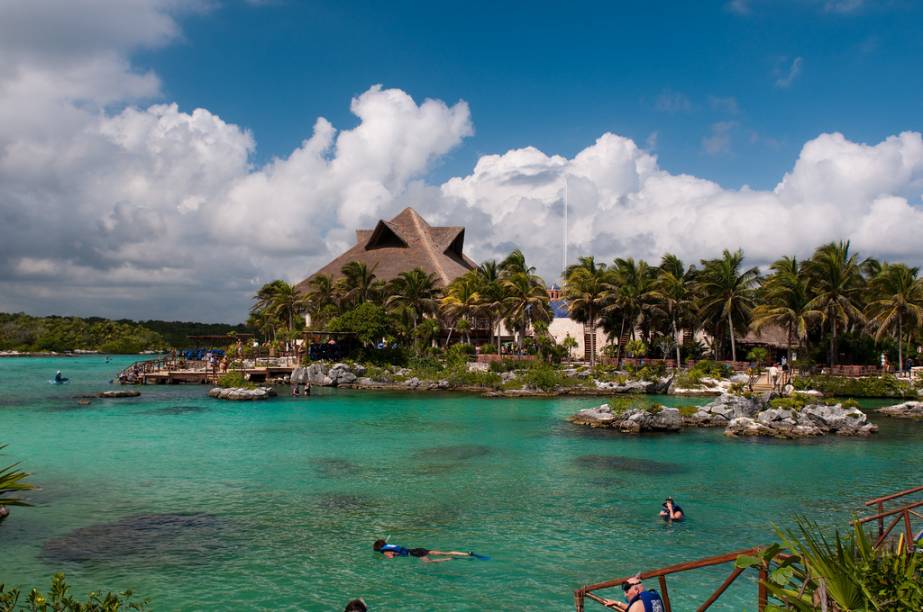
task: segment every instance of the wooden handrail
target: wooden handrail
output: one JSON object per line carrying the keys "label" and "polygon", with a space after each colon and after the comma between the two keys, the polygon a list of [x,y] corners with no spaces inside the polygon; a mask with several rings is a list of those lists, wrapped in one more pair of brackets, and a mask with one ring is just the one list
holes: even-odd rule
{"label": "wooden handrail", "polygon": [[[645,571],[635,575],[584,586],[574,591],[575,607],[578,612],[584,612],[584,599],[589,598],[604,605],[606,600],[591,591],[615,587],[623,584],[637,575],[642,581],[649,578],[658,578],[662,598],[666,612],[672,611],[667,587],[666,576],[671,574],[728,563],[736,560],[740,555],[756,555],[760,553],[761,548],[750,548],[688,562],[681,563],[654,570]],[[735,568],[733,571],[708,599],[704,604],[697,608],[697,612],[702,612],[708,609],[727,589],[746,568]],[[762,585],[758,595],[758,608],[761,612],[765,606],[765,595]],[[760,580],[766,580],[765,573],[761,567],[760,574]]]}
{"label": "wooden handrail", "polygon": [[864,502],[864,506],[870,506],[908,495],[918,492],[923,491],[923,485],[921,485],[907,490],[874,499]]}
{"label": "wooden handrail", "polygon": [[875,520],[882,519],[892,515],[904,512],[923,505],[923,500],[911,504],[873,515],[856,520],[855,523],[862,524]]}
{"label": "wooden handrail", "polygon": [[[693,561],[681,563],[651,571],[643,572],[638,575],[642,580],[681,572],[735,561],[740,555],[752,555],[759,552],[760,548],[750,548]],[[582,590],[589,591],[615,587],[620,585],[636,575],[634,575],[585,586]]]}

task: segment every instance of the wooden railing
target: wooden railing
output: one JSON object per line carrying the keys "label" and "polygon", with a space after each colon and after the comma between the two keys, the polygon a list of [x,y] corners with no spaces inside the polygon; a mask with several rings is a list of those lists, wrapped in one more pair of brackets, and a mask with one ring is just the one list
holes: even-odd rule
{"label": "wooden railing", "polygon": [[[916,547],[912,525],[912,517],[923,520],[923,500],[910,503],[905,503],[899,507],[885,511],[885,503],[909,496],[923,491],[923,486],[918,486],[909,489],[867,501],[864,506],[874,506],[877,510],[877,514],[859,519],[854,523],[861,525],[875,521],[878,527],[878,538],[875,544],[876,548],[881,546],[899,523],[903,522],[903,527],[907,553],[913,552]],[[894,518],[886,525],[885,521],[890,517]]]}
{"label": "wooden railing", "polygon": [[[672,612],[666,577],[671,574],[724,564],[735,563],[734,567],[728,576],[716,589],[696,610],[701,612],[709,608],[746,569],[736,567],[736,560],[740,555],[756,556],[760,554],[760,548],[751,548],[670,566],[654,570],[642,572],[637,575],[641,579],[658,578],[660,593],[666,612]],[[593,592],[619,586],[636,576],[629,576],[581,587],[574,592],[575,607],[577,612],[584,612],[585,599],[590,599],[606,606],[606,599]],[[767,577],[766,569],[762,567],[759,571],[759,582],[757,596],[757,611],[763,612],[767,604],[768,598],[765,582]]]}

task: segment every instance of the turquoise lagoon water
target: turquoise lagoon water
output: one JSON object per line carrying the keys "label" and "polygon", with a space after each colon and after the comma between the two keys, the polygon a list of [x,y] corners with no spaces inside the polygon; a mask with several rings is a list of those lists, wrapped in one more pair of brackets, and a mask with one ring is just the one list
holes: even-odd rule
{"label": "turquoise lagoon water", "polygon": [[[43,491],[32,495],[36,508],[13,508],[11,518],[0,525],[0,583],[30,585],[47,584],[51,573],[64,570],[76,591],[132,589],[151,598],[154,609],[341,609],[348,599],[362,595],[374,609],[435,610],[572,610],[572,590],[582,584],[771,541],[771,522],[789,524],[793,513],[805,513],[827,526],[844,525],[865,499],[915,484],[923,470],[923,424],[875,418],[882,432],[872,439],[792,443],[726,439],[719,430],[635,437],[571,426],[564,417],[597,401],[593,398],[499,400],[452,394],[397,394],[327,391],[306,399],[282,397],[263,403],[232,403],[209,399],[203,386],[147,386],[137,400],[98,400],[81,407],[72,396],[102,390],[126,358],[0,359],[0,442],[7,442],[0,464],[20,460]],[[387,535],[398,545],[479,551],[493,560],[424,564],[415,559],[386,560],[371,551],[372,540]],[[691,609],[713,590],[730,569],[723,568],[669,579],[675,610]],[[755,609],[755,581],[741,579],[715,607],[726,610]],[[655,518],[662,498],[670,493],[687,509],[689,521],[668,527]],[[46,382],[60,367],[73,383],[57,387]]]}

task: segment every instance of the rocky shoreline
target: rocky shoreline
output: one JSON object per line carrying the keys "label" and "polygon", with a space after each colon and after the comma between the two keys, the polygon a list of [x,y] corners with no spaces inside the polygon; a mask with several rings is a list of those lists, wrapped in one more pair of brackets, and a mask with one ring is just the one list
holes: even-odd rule
{"label": "rocky shoreline", "polygon": [[572,423],[592,427],[613,429],[627,433],[664,432],[678,432],[685,428],[702,428],[723,427],[725,435],[732,437],[746,437],[750,436],[789,439],[834,435],[857,437],[866,437],[877,431],[878,426],[868,421],[868,417],[859,409],[838,404],[808,404],[801,408],[772,408],[766,400],[726,394],[706,405],[697,408],[693,411],[656,405],[624,407],[606,404],[582,410],[568,419]]}
{"label": "rocky shoreline", "polygon": [[909,401],[892,406],[880,408],[878,411],[879,413],[890,417],[917,420],[923,420],[923,402],[919,401]]}

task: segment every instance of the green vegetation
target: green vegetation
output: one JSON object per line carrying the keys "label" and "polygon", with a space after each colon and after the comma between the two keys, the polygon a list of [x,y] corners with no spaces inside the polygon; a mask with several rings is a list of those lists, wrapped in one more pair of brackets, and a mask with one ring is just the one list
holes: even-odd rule
{"label": "green vegetation", "polygon": [[528,368],[524,370],[518,380],[525,386],[546,391],[550,391],[559,387],[574,386],[579,384],[579,380],[566,377],[561,371],[550,365],[543,362],[533,362]]}
{"label": "green vegetation", "polygon": [[693,367],[686,371],[681,373],[676,376],[676,386],[681,388],[694,389],[704,387],[703,378],[710,378],[718,379],[731,377],[732,369],[726,364],[721,363],[709,360],[703,360],[695,363]]}
{"label": "green vegetation", "polygon": [[677,407],[681,416],[688,417],[692,416],[697,413],[700,407],[693,405],[685,405]]}
{"label": "green vegetation", "polygon": [[811,405],[825,405],[830,406],[839,405],[845,409],[854,408],[859,408],[858,402],[853,399],[847,399],[843,400],[828,398],[819,398],[804,394],[799,393],[795,393],[790,396],[773,398],[769,403],[768,407],[799,411],[806,406]]}
{"label": "green vegetation", "polygon": [[[189,339],[190,336],[229,336],[227,344],[232,344],[234,334],[241,333],[254,333],[255,330],[242,324],[233,325],[174,321],[144,320],[137,323],[143,327],[159,334],[168,346],[179,348],[188,348],[194,346],[195,342]],[[118,321],[126,324],[129,321]]]}
{"label": "green vegetation", "polygon": [[[31,474],[17,470],[19,463],[15,463],[6,467],[0,469],[0,506],[28,506],[31,505],[14,494],[21,492],[37,489],[35,485],[23,481]],[[7,446],[5,445],[0,445],[0,451]]]}
{"label": "green vegetation", "polygon": [[0,313],[0,350],[14,350],[25,352],[92,350],[108,353],[130,354],[148,350],[165,350],[168,345],[161,335],[139,324],[125,321],[114,321],[98,318],[58,317],[34,317],[20,313],[16,314]]}
{"label": "green vegetation", "polygon": [[650,403],[644,396],[634,395],[625,395],[612,398],[607,401],[608,405],[614,415],[621,415],[633,410],[646,410],[650,412],[655,408],[661,408],[656,404]]}
{"label": "green vegetation", "polygon": [[28,610],[34,612],[117,612],[122,609],[135,610],[146,610],[150,600],[135,601],[132,591],[127,591],[117,594],[109,593],[102,595],[98,592],[90,592],[85,601],[78,601],[69,594],[70,587],[66,583],[63,573],[53,575],[50,591],[46,594],[35,588],[31,589],[26,602],[20,604],[21,591],[18,587],[6,591],[6,585],[0,583],[0,611]]}
{"label": "green vegetation", "polygon": [[[698,358],[706,351],[715,359],[738,358],[737,339],[771,325],[786,330],[790,364],[800,366],[826,362],[875,363],[881,351],[901,367],[910,347],[923,346],[923,283],[916,268],[857,257],[847,241],[822,245],[805,261],[785,256],[772,263],[768,275],[761,277],[756,269],[746,266],[743,251],[724,251],[720,257],[688,265],[668,252],[657,266],[631,258],[618,258],[608,264],[587,255],[566,270],[563,294],[571,318],[585,325],[588,334],[600,328],[617,341],[603,349],[621,367],[622,357],[652,355],[682,359]],[[271,340],[291,338],[301,333],[304,313],[310,314],[314,330],[336,329],[360,334],[367,354],[372,346],[400,347],[410,355],[432,354],[457,342],[476,344],[481,355],[501,352],[500,327],[512,330],[517,350],[553,364],[560,361],[576,343],[571,337],[558,344],[547,332],[551,314],[546,287],[518,249],[502,261],[486,261],[442,289],[435,278],[417,267],[386,281],[361,262],[346,263],[338,278],[315,276],[303,294],[281,280],[268,283],[256,294],[249,324]],[[707,368],[699,363],[676,381],[684,387],[699,388],[703,377],[726,377],[731,373],[722,366]],[[772,358],[768,350],[759,347],[747,353],[760,369]],[[695,339],[696,332],[707,332],[707,347]]]}
{"label": "green vegetation", "polygon": [[256,385],[247,380],[241,372],[237,371],[231,371],[220,375],[217,381],[218,386],[224,388],[241,388],[252,389],[256,388]]}
{"label": "green vegetation", "polygon": [[[831,543],[814,522],[798,517],[795,530],[775,530],[782,542],[768,547],[758,556],[740,556],[736,563],[739,568],[757,567],[765,569],[769,577],[765,584],[773,601],[766,611],[796,610],[806,612],[819,609],[840,610],[923,610],[923,554],[906,554],[906,543],[894,550],[886,546],[874,549],[874,540],[858,525],[854,525],[851,532],[844,537],[837,530]],[[790,555],[776,563],[775,559],[780,553]]]}
{"label": "green vegetation", "polygon": [[857,378],[823,375],[798,377],[793,380],[794,387],[798,390],[815,389],[827,396],[844,397],[876,397],[887,398],[916,397],[916,391],[910,383],[900,380],[893,376],[889,375],[874,377]]}

